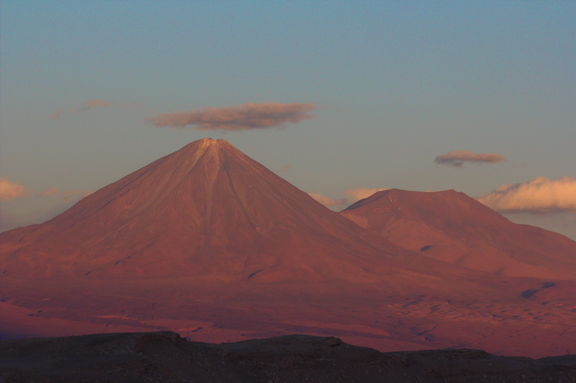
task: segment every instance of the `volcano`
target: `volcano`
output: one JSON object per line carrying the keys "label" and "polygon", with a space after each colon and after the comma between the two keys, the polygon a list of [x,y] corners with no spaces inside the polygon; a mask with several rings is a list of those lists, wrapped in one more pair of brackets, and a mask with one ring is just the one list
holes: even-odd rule
{"label": "volcano", "polygon": [[[0,233],[1,337],[56,336],[102,332],[171,330],[198,341],[221,342],[299,333],[339,337],[351,343],[388,351],[470,346],[501,354],[539,356],[564,354],[576,341],[576,335],[568,330],[574,324],[576,282],[568,274],[530,274],[498,273],[429,256],[428,251],[412,251],[383,237],[380,233],[361,226],[325,207],[225,141],[206,138],[192,143],[85,197],[70,209],[47,222]],[[542,262],[570,264],[561,253]],[[555,272],[556,264],[541,267]],[[424,241],[424,246],[438,244]]]}
{"label": "volcano", "polygon": [[376,269],[409,252],[364,230],[325,208],[310,197],[242,153],[226,141],[207,138],[191,143],[175,153],[162,158],[83,199],[69,210],[45,223],[2,233],[2,269],[5,277],[28,278],[119,279],[190,278],[215,278],[229,281],[250,279],[267,281],[302,280],[316,281],[337,279],[365,282]]}
{"label": "volcano", "polygon": [[556,233],[527,225],[516,224],[467,195],[453,190],[436,192],[418,192],[390,189],[375,194],[348,207],[340,213],[363,227],[377,232],[394,243],[432,258],[473,269],[485,271],[501,275],[543,278],[576,279],[576,242]]}

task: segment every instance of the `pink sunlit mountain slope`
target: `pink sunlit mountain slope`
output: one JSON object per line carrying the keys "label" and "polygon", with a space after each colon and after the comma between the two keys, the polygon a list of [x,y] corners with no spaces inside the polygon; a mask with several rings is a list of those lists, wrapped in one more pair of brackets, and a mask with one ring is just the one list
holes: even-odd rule
{"label": "pink sunlit mountain slope", "polygon": [[[311,281],[347,280],[356,283],[376,282],[389,263],[400,264],[405,257],[419,257],[363,229],[325,208],[307,195],[243,154],[224,140],[203,139],[190,144],[169,156],[164,157],[85,198],[66,212],[45,223],[2,233],[3,276],[19,278],[128,279],[157,278],[214,278],[224,281],[246,280],[271,282],[304,280]],[[416,261],[410,272],[420,267]]]}
{"label": "pink sunlit mountain slope", "polygon": [[390,351],[470,346],[501,354],[538,356],[563,354],[576,344],[574,291],[576,284],[569,271],[558,275],[556,263],[571,264],[559,253],[538,267],[551,272],[542,278],[533,274],[476,270],[427,256],[426,252],[408,250],[328,209],[223,140],[203,139],[192,143],[93,193],[59,216],[44,223],[0,233],[1,337],[63,335],[157,329],[171,330],[199,341],[220,342],[298,333],[338,336],[349,342]]}
{"label": "pink sunlit mountain slope", "polygon": [[501,275],[543,278],[576,279],[576,242],[556,233],[526,225],[514,224],[496,212],[464,194],[452,190],[437,192],[414,192],[394,189],[376,193],[344,210],[341,214],[363,227],[375,231],[396,244],[410,250],[417,251],[426,256],[453,264]]}

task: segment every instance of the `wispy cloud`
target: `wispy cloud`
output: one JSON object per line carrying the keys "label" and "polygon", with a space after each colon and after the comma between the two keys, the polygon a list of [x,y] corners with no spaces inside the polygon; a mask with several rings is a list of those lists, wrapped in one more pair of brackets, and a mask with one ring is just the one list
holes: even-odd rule
{"label": "wispy cloud", "polygon": [[288,172],[291,166],[289,165],[287,165],[283,167],[280,170],[280,172]]}
{"label": "wispy cloud", "polygon": [[30,212],[25,213],[13,211],[8,202],[0,211],[0,232],[14,228],[42,222],[52,218],[66,210],[79,200],[91,194],[91,191],[79,190],[61,190],[55,187],[43,191],[39,193],[32,193],[23,186],[8,180],[4,178],[0,178],[0,201],[7,201],[18,198],[35,199],[42,197],[59,197],[63,198],[54,204],[54,200],[51,200],[52,204],[43,205],[47,207]]}
{"label": "wispy cloud", "polygon": [[[128,102],[123,104],[119,103],[113,103],[105,100],[99,99],[94,99],[82,103],[80,107],[69,109],[68,108],[67,112],[74,113],[78,113],[83,112],[89,110],[93,108],[139,108],[143,105],[137,102]],[[54,120],[60,120],[62,116],[60,109],[49,116]]]}
{"label": "wispy cloud", "polygon": [[0,178],[0,200],[5,201],[11,200],[17,198],[30,197],[61,196],[65,202],[69,200],[74,196],[79,196],[83,198],[93,193],[92,191],[80,190],[61,190],[55,187],[47,189],[39,193],[32,193],[24,186],[10,181],[4,178]]}
{"label": "wispy cloud", "polygon": [[29,212],[15,211],[13,206],[3,206],[0,212],[0,232],[3,231],[15,228],[44,222],[62,213],[73,206],[80,198],[69,198],[69,199],[61,200],[54,204],[43,207]]}
{"label": "wispy cloud", "polygon": [[317,193],[307,193],[314,199],[324,205],[328,207],[345,207],[365,198],[367,198],[379,191],[388,190],[384,188],[369,189],[365,188],[356,188],[347,190],[344,197],[336,199],[332,199],[324,196]]}
{"label": "wispy cloud", "polygon": [[166,113],[144,119],[157,127],[167,126],[180,129],[188,125],[197,130],[210,130],[237,131],[255,129],[263,129],[277,127],[282,127],[289,123],[298,123],[303,120],[313,119],[315,116],[310,112],[318,107],[311,103],[291,103],[287,104],[275,103],[248,103],[243,105],[219,108],[213,108],[209,107],[185,112]]}
{"label": "wispy cloud", "polygon": [[551,180],[545,177],[539,177],[528,182],[511,185],[504,184],[494,191],[486,195],[480,196],[477,200],[495,210],[501,212],[532,212],[536,213],[564,211],[576,211],[576,178],[565,177],[558,180]]}
{"label": "wispy cloud", "polygon": [[338,199],[331,199],[328,197],[315,193],[308,193],[311,197],[317,201],[325,206],[330,207],[339,206],[343,206],[347,204],[347,203],[346,199],[342,198]]}
{"label": "wispy cloud", "polygon": [[94,192],[82,190],[74,190],[62,191],[55,187],[49,189],[45,190],[38,194],[40,196],[62,196],[64,201],[68,201],[74,196],[78,195],[83,198],[93,193]]}
{"label": "wispy cloud", "polygon": [[493,153],[476,153],[469,151],[452,151],[447,154],[436,156],[434,163],[442,165],[448,165],[456,167],[461,167],[465,162],[478,163],[496,163],[506,161],[505,157],[499,154]]}
{"label": "wispy cloud", "polygon": [[54,120],[59,120],[61,118],[60,111],[60,110],[57,111],[51,114],[51,118]]}
{"label": "wispy cloud", "polygon": [[23,186],[17,183],[12,182],[5,178],[0,178],[0,201],[6,201],[30,195],[30,192]]}
{"label": "wispy cloud", "polygon": [[50,196],[57,195],[61,192],[60,191],[58,188],[54,187],[43,191],[40,193],[39,192],[39,196]]}
{"label": "wispy cloud", "polygon": [[141,104],[137,102],[120,104],[116,103],[112,103],[108,101],[100,99],[96,99],[94,100],[90,100],[82,103],[79,108],[73,110],[73,112],[79,112],[86,111],[93,108],[97,107],[108,108],[106,107],[123,108],[138,108],[142,106]]}

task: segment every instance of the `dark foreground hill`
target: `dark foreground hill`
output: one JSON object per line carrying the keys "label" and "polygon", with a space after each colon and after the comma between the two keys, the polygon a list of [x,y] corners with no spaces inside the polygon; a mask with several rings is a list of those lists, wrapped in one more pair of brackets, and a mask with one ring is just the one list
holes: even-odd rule
{"label": "dark foreground hill", "polygon": [[409,352],[381,353],[373,349],[353,346],[334,338],[294,335],[224,344],[189,342],[172,332],[132,333],[103,334],[58,338],[40,338],[20,340],[5,340],[0,342],[0,382],[147,382],[361,382],[571,382],[576,381],[576,356],[570,355],[538,359],[496,356],[479,350],[436,350]]}

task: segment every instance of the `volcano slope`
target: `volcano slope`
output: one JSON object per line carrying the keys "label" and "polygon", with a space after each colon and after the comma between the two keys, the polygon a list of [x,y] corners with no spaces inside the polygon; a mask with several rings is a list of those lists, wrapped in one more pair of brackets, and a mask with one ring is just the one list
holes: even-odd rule
{"label": "volcano slope", "polygon": [[363,227],[377,232],[394,243],[410,250],[418,251],[425,256],[473,269],[485,271],[499,275],[571,280],[576,280],[576,242],[556,233],[527,225],[515,224],[496,212],[463,193],[459,193],[453,190],[437,192],[417,192],[392,189],[379,192],[354,204],[340,213]]}
{"label": "volcano slope", "polygon": [[0,233],[2,337],[49,336],[158,329],[175,331],[197,341],[232,341],[296,333],[337,336],[353,344],[372,347],[384,351],[458,347],[479,348],[497,354],[539,356],[566,354],[576,345],[574,279],[542,279],[535,276],[499,275],[448,263],[405,249],[329,210],[223,140],[202,139],[160,159],[81,200],[69,210],[47,222]]}

